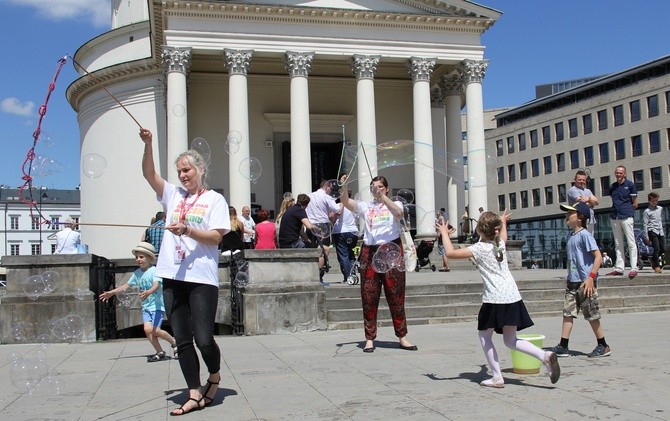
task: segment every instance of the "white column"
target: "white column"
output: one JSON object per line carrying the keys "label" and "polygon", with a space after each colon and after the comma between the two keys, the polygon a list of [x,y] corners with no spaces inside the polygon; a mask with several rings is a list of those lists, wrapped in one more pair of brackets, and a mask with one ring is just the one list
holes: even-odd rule
{"label": "white column", "polygon": [[354,55],[352,66],[354,74],[357,80],[357,120],[358,154],[357,160],[358,170],[358,185],[357,189],[361,194],[362,200],[371,201],[372,197],[368,187],[373,177],[377,176],[377,151],[375,102],[374,85],[374,78],[381,55]]}
{"label": "white column", "polygon": [[434,182],[434,169],[431,112],[430,78],[437,60],[417,57],[411,57],[408,61],[408,67],[413,83],[413,126],[415,147],[414,151],[415,201],[417,208],[417,219],[416,223],[417,237],[435,237],[434,221],[435,213]]}
{"label": "white column", "polygon": [[168,171],[165,177],[171,184],[180,185],[173,163],[178,156],[189,148],[187,109],[187,87],[186,78],[191,64],[191,49],[170,47],[164,46],[162,56],[164,70],[167,76],[167,165]]}
{"label": "white column", "polygon": [[446,137],[444,102],[443,94],[439,87],[435,87],[431,89],[431,114],[435,170],[434,174],[435,184],[434,196],[435,200],[435,211],[444,206],[448,214],[449,206],[447,195],[448,180],[446,176],[447,170]]}
{"label": "white column", "polygon": [[460,76],[457,75],[453,76],[443,76],[440,82],[440,88],[443,95],[443,99],[445,107],[446,131],[446,151],[448,163],[447,168],[447,195],[449,218],[454,227],[460,226],[461,218],[465,210],[464,191],[464,182],[465,178],[463,162],[462,130],[461,123],[461,105],[462,83]]}
{"label": "white column", "polygon": [[240,214],[242,206],[248,206],[251,201],[251,181],[249,175],[250,142],[249,137],[248,99],[247,84],[247,74],[250,67],[253,51],[249,50],[242,50],[224,49],[224,59],[229,75],[229,131],[238,131],[241,135],[241,140],[238,148],[231,148],[229,155],[229,204],[237,209]]}
{"label": "white column", "polygon": [[457,69],[463,78],[466,92],[466,122],[468,153],[468,201],[469,209],[474,212],[481,207],[488,211],[487,195],[486,149],[485,145],[482,82],[488,64],[487,60],[476,61],[472,60],[464,60]]}
{"label": "white column", "polygon": [[307,53],[287,51],[285,55],[285,64],[291,78],[290,89],[291,165],[291,190],[295,198],[299,193],[308,193],[312,192],[311,167],[310,126],[308,83],[308,76],[314,54],[312,51]]}

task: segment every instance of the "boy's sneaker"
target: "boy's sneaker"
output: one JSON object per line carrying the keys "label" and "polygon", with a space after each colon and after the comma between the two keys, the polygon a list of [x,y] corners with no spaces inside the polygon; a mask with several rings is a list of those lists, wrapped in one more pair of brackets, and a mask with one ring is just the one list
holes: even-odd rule
{"label": "boy's sneaker", "polygon": [[550,350],[553,352],[558,356],[556,357],[566,357],[570,355],[569,353],[569,349],[564,347],[559,344],[554,347]]}
{"label": "boy's sneaker", "polygon": [[610,355],[611,351],[609,346],[604,346],[600,344],[598,344],[596,348],[590,353],[586,356],[595,358],[600,357],[605,357]]}
{"label": "boy's sneaker", "polygon": [[634,270],[634,269],[630,271],[628,276],[631,280],[635,278],[637,275],[638,274],[636,270]]}
{"label": "boy's sneaker", "polygon": [[178,347],[176,343],[173,345],[171,345],[171,346],[173,353],[173,358],[177,359],[178,357]]}

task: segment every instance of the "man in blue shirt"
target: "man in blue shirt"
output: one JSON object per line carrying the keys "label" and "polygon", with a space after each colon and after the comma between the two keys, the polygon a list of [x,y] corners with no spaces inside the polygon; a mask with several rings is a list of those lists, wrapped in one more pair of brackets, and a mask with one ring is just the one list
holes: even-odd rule
{"label": "man in blue shirt", "polygon": [[635,184],[626,178],[627,173],[625,166],[618,166],[615,170],[614,174],[616,181],[610,186],[610,194],[612,201],[612,208],[610,216],[614,237],[616,253],[616,258],[615,269],[606,275],[615,276],[622,276],[624,271],[625,264],[624,243],[624,235],[628,245],[631,269],[629,273],[629,278],[632,279],[637,276],[637,256],[638,252],[634,235],[634,216],[635,210],[638,206],[637,197],[637,190]]}
{"label": "man in blue shirt", "polygon": [[155,214],[155,221],[150,227],[146,229],[144,242],[145,241],[153,245],[158,254],[159,251],[160,253],[160,249],[164,232],[165,222],[166,216],[165,212],[160,211]]}

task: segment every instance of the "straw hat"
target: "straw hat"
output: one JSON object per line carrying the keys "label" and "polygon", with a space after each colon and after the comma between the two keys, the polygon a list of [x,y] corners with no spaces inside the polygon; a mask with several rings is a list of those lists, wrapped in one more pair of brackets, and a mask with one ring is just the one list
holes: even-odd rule
{"label": "straw hat", "polygon": [[132,254],[134,255],[139,252],[149,256],[151,260],[155,260],[156,258],[156,254],[154,246],[150,243],[146,242],[141,242],[133,249],[132,250]]}

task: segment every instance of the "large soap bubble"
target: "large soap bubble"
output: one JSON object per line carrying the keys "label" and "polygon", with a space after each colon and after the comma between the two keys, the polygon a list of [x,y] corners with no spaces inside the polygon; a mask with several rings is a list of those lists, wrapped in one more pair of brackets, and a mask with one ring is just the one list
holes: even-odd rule
{"label": "large soap bubble", "polygon": [[81,164],[82,172],[86,177],[93,179],[98,178],[102,176],[107,166],[106,159],[102,155],[92,153],[83,155]]}
{"label": "large soap bubble", "polygon": [[206,164],[209,165],[211,162],[211,149],[207,142],[204,138],[200,137],[196,137],[191,141],[190,149],[197,151],[203,158]]}
{"label": "large soap bubble", "polygon": [[262,166],[260,162],[257,158],[253,157],[249,157],[244,159],[240,162],[239,169],[240,174],[245,178],[249,180],[253,183],[256,183],[260,177],[262,173]]}

